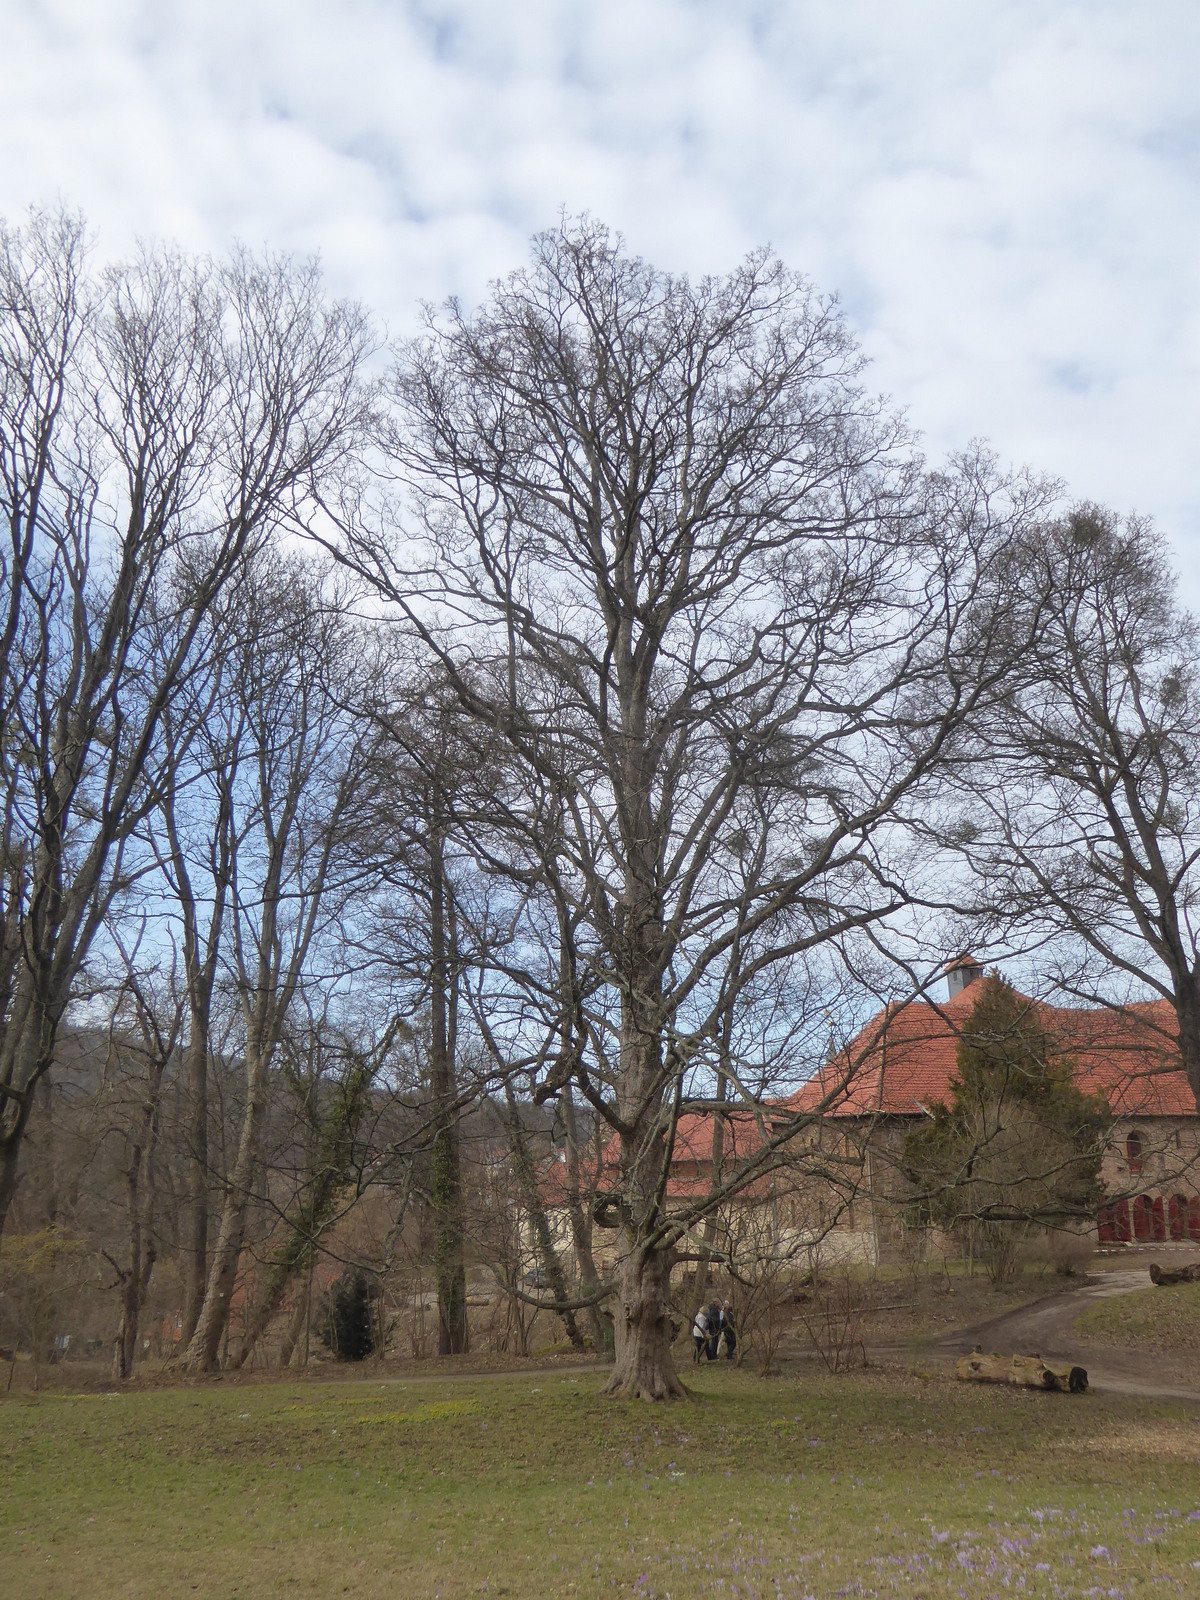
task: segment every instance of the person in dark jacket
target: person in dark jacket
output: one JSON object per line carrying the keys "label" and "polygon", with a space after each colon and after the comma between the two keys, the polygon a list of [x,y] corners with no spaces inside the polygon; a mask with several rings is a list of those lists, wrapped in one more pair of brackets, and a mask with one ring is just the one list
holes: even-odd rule
{"label": "person in dark jacket", "polygon": [[721,1327],[721,1339],[724,1345],[726,1359],[730,1360],[734,1358],[737,1342],[737,1336],[733,1321],[731,1304],[727,1299],[722,1306],[720,1315]]}
{"label": "person in dark jacket", "polygon": [[715,1301],[708,1306],[706,1314],[708,1328],[707,1359],[711,1362],[718,1359],[721,1330],[721,1306]]}

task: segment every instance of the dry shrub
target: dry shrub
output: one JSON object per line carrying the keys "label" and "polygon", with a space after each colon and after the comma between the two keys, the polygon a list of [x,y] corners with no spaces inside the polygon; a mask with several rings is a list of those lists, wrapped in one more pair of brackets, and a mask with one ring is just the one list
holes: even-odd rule
{"label": "dry shrub", "polygon": [[798,1304],[799,1318],[815,1350],[831,1373],[841,1373],[867,1364],[865,1341],[867,1325],[877,1303],[878,1293],[874,1282],[857,1276],[844,1268],[828,1274]]}

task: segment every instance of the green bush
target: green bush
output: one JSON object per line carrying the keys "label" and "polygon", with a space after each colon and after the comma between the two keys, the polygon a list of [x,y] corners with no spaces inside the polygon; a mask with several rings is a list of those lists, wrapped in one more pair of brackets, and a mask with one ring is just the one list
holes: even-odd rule
{"label": "green bush", "polygon": [[360,1361],[373,1352],[375,1337],[371,1288],[366,1277],[361,1271],[353,1270],[347,1272],[332,1285],[328,1294],[322,1337],[325,1344],[340,1361]]}

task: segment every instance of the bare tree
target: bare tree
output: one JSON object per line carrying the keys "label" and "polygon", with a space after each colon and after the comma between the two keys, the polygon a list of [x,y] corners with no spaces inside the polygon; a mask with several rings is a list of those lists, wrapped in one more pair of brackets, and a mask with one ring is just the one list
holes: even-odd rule
{"label": "bare tree", "polygon": [[239,642],[236,669],[227,674],[225,691],[238,697],[245,712],[243,737],[230,753],[230,963],[240,1011],[246,1084],[245,1108],[202,1305],[185,1361],[192,1369],[211,1370],[217,1363],[239,1265],[269,1099],[272,1064],[296,994],[307,981],[335,986],[344,973],[339,924],[360,871],[354,831],[371,799],[363,731],[343,709],[355,642],[341,597],[322,594],[318,575],[297,561],[261,561],[245,581],[234,637]]}
{"label": "bare tree", "polygon": [[958,769],[963,782],[948,836],[964,851],[975,873],[984,938],[1050,945],[1057,982],[1079,998],[1113,1004],[1147,990],[1169,1003],[1173,1027],[1142,1011],[1148,1046],[1157,1042],[1165,1071],[1180,1059],[1200,1106],[1200,674],[1200,630],[1179,604],[1163,541],[1146,524],[1083,505],[1029,533],[1021,544],[1021,595],[1039,619],[1004,706],[978,721],[972,762]]}
{"label": "bare tree", "polygon": [[[168,712],[163,723],[164,758],[159,812],[149,823],[151,845],[173,898],[180,930],[187,999],[187,1028],[183,1051],[187,1117],[185,1130],[187,1190],[185,1211],[183,1341],[189,1344],[198,1319],[208,1275],[208,1217],[211,1180],[209,1156],[209,1063],[212,1046],[212,1017],[234,861],[232,780],[238,765],[238,752],[246,736],[243,698],[222,693],[223,679],[236,655],[214,641],[205,684],[210,692],[199,697],[187,724]],[[218,614],[215,627],[222,629],[226,619]]]}
{"label": "bare tree", "polygon": [[[321,1240],[362,1193],[367,1162],[372,1090],[384,1067],[397,1031],[395,1023],[376,1040],[353,1038],[323,1015],[308,1015],[302,1028],[290,1028],[281,1039],[280,1060],[289,1086],[298,1099],[305,1133],[302,1171],[282,1211],[282,1236],[270,1253],[268,1267],[232,1366],[240,1368],[249,1360],[294,1282],[309,1264]],[[287,1353],[295,1346],[295,1332],[288,1330]]]}
{"label": "bare tree", "polygon": [[24,229],[0,229],[0,505],[8,533],[0,559],[4,611],[0,629],[0,789],[3,970],[0,974],[0,1230],[11,1202],[35,1090],[53,1062],[55,1038],[76,981],[112,901],[133,870],[131,840],[161,795],[163,714],[190,684],[202,621],[246,556],[277,530],[305,520],[315,493],[328,492],[370,409],[358,373],[371,341],[366,320],[355,308],[324,301],[316,267],[238,253],[221,265],[147,250],[128,266],[99,275],[89,270],[82,222],[72,216],[35,214]]}
{"label": "bare tree", "polygon": [[[1000,608],[990,603],[998,545],[1039,495],[1006,496],[985,462],[972,459],[938,480],[925,476],[899,420],[859,387],[861,360],[834,306],[764,253],[726,277],[693,284],[635,260],[602,227],[584,221],[538,238],[532,268],[501,283],[475,317],[452,305],[402,357],[396,382],[397,422],[390,446],[420,518],[405,559],[352,508],[344,510],[341,555],[371,577],[435,657],[469,724],[506,743],[508,779],[491,798],[495,861],[522,896],[566,906],[575,970],[573,1034],[551,1059],[526,1040],[528,1064],[548,1096],[569,1079],[617,1138],[612,1178],[597,1214],[618,1229],[616,1361],[608,1392],[662,1399],[682,1393],[670,1354],[669,1273],[683,1222],[664,1207],[676,1118],[707,1065],[720,1016],[776,966],[827,950],[906,903],[914,888],[892,824],[905,800],[934,772],[965,712],[991,687]],[[557,977],[516,934],[504,969],[513,997],[506,1054],[520,1058],[526,997],[557,993]]]}
{"label": "bare tree", "polygon": [[125,1184],[127,1251],[124,1263],[105,1253],[117,1276],[120,1293],[120,1317],[113,1348],[113,1378],[130,1378],[136,1361],[142,1313],[158,1252],[156,1158],[160,1134],[163,1078],[177,1050],[185,1007],[170,974],[140,973],[136,961],[146,926],[143,920],[137,941],[128,950],[114,929],[113,937],[126,969],[110,1021],[106,1080],[123,1077],[122,1098],[133,1100],[123,1131],[123,1173]]}

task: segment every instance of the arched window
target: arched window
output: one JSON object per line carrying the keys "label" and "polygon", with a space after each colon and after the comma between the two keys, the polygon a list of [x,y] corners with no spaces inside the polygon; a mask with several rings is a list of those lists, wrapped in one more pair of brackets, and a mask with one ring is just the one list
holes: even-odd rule
{"label": "arched window", "polygon": [[1164,1205],[1163,1200],[1160,1196],[1154,1198],[1151,1203],[1152,1237],[1157,1242],[1165,1241],[1167,1236],[1164,1214]]}
{"label": "arched window", "polygon": [[1109,1203],[1105,1203],[1099,1208],[1097,1220],[1098,1232],[1098,1243],[1102,1244],[1116,1243],[1116,1225],[1114,1207]]}
{"label": "arched window", "polygon": [[1141,1173],[1143,1164],[1144,1143],[1141,1133],[1135,1129],[1129,1133],[1126,1142],[1126,1154],[1129,1172],[1136,1175]]}
{"label": "arched window", "polygon": [[1188,1203],[1188,1235],[1191,1240],[1200,1242],[1200,1196],[1191,1196]]}
{"label": "arched window", "polygon": [[1171,1196],[1168,1203],[1168,1226],[1170,1238],[1176,1241],[1182,1240],[1187,1236],[1188,1213],[1188,1198],[1183,1195],[1177,1194]]}
{"label": "arched window", "polygon": [[[1130,1206],[1127,1199],[1121,1199],[1115,1205],[1115,1222],[1116,1240],[1120,1243],[1126,1243],[1131,1242],[1132,1234],[1131,1227]],[[1200,1220],[1200,1210],[1198,1210],[1198,1220]]]}
{"label": "arched window", "polygon": [[1133,1202],[1133,1234],[1136,1242],[1150,1242],[1153,1236],[1153,1215],[1149,1198],[1144,1195],[1138,1195]]}

